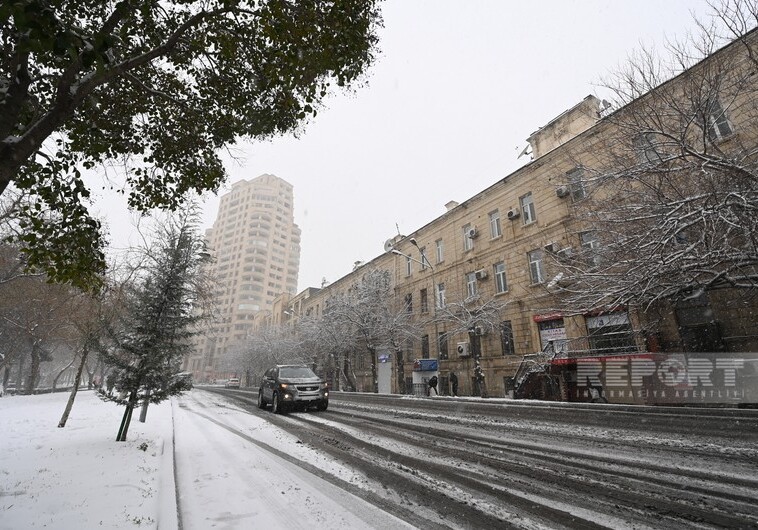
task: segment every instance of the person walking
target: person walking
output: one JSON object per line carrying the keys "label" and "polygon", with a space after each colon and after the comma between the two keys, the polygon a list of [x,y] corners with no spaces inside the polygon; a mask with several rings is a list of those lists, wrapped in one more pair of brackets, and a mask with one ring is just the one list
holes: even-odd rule
{"label": "person walking", "polygon": [[428,383],[430,388],[429,396],[431,394],[431,390],[433,389],[435,393],[435,395],[439,395],[438,394],[437,388],[438,380],[436,375],[431,377]]}
{"label": "person walking", "polygon": [[458,379],[455,373],[451,372],[450,375],[449,379],[451,384],[453,396],[457,396],[458,388]]}

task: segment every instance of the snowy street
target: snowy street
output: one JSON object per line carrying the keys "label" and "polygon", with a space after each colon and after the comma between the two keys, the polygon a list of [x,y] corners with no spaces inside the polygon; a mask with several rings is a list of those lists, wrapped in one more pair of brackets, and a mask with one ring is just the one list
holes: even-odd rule
{"label": "snowy street", "polygon": [[151,407],[145,425],[134,420],[126,443],[113,442],[123,408],[99,401],[91,392],[80,392],[66,429],[55,428],[68,395],[13,396],[0,399],[0,416],[3,422],[0,459],[0,529],[161,528],[203,529],[294,528],[315,524],[332,528],[597,528],[630,528],[753,527],[758,525],[758,415],[756,410],[702,410],[640,409],[632,412],[610,405],[580,406],[466,398],[424,398],[333,393],[328,412],[294,412],[284,416],[255,408],[253,392],[197,389],[171,402]]}
{"label": "snowy street", "polygon": [[270,424],[263,418],[252,416],[242,408],[227,404],[223,398],[195,390],[190,395],[180,398],[175,406],[177,480],[179,485],[179,504],[183,530],[214,528],[297,528],[312,524],[334,528],[411,528],[407,524],[364,501],[343,487],[335,486],[333,477],[350,484],[364,481],[362,476],[297,442],[295,438]]}

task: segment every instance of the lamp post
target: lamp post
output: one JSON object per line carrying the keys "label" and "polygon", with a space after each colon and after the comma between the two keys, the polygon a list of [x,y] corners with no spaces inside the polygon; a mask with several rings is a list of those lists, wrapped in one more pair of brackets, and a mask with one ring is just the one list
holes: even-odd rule
{"label": "lamp post", "polygon": [[438,325],[436,314],[438,300],[437,295],[437,288],[435,276],[435,270],[426,256],[424,249],[421,248],[415,238],[411,237],[409,240],[411,244],[417,248],[421,256],[422,262],[421,261],[422,267],[428,266],[431,272],[432,286],[432,293],[434,301],[433,306],[434,310],[435,310],[432,318],[434,326],[434,342],[435,342],[438,355],[437,359],[440,360],[440,347]]}

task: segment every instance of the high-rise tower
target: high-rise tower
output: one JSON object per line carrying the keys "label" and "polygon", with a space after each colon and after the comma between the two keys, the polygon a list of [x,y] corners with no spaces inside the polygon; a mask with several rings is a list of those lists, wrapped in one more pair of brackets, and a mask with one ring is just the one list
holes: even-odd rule
{"label": "high-rise tower", "polygon": [[219,209],[213,227],[206,232],[206,240],[214,259],[210,267],[217,281],[214,299],[219,316],[213,330],[199,340],[198,348],[188,360],[187,367],[198,381],[206,381],[224,372],[224,357],[233,353],[246,337],[255,315],[261,311],[270,310],[274,298],[283,293],[296,294],[300,255],[300,230],[294,221],[292,185],[274,175],[264,174],[251,180],[242,180],[233,184],[231,191],[221,197]]}

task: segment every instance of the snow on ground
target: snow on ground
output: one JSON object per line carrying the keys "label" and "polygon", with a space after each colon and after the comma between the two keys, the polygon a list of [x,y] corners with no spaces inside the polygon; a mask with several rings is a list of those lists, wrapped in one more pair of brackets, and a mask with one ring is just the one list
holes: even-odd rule
{"label": "snow on ground", "polygon": [[293,456],[316,469],[359,486],[366,478],[325,458],[266,421],[205,392],[195,391],[184,397],[150,407],[146,424],[139,423],[136,410],[126,443],[114,442],[124,408],[100,401],[93,392],[80,391],[65,429],[56,428],[69,394],[3,397],[0,405],[0,530],[47,528],[79,530],[92,528],[121,529],[178,528],[172,443],[176,444],[176,476],[178,481],[180,518],[183,530],[205,529],[294,528],[315,522],[329,528],[404,528],[408,525],[313,474],[271,453],[271,447]]}
{"label": "snow on ground", "polygon": [[9,530],[38,528],[75,529],[95,528],[114,529],[155,527],[159,517],[170,524],[172,515],[175,521],[173,476],[171,472],[171,404],[167,403],[150,407],[146,424],[140,423],[135,415],[130,428],[127,442],[117,443],[115,439],[124,409],[113,404],[101,402],[92,391],[80,391],[65,428],[56,428],[68,398],[68,393],[3,397],[0,401],[0,528]]}

